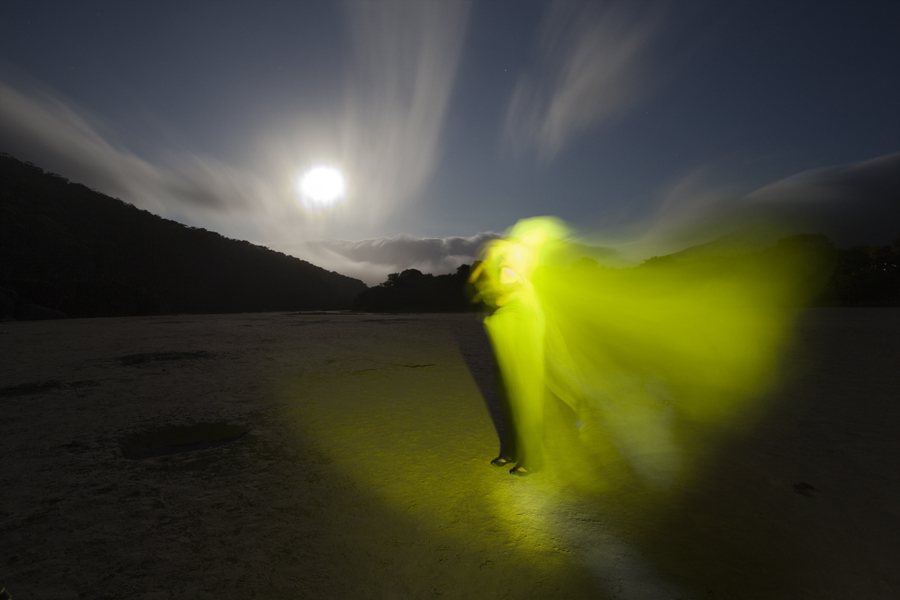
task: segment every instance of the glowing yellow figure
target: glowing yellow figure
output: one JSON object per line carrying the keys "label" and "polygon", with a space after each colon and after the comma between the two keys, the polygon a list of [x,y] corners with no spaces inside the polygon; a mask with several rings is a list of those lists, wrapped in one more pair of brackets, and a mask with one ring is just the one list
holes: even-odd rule
{"label": "glowing yellow figure", "polygon": [[[643,481],[664,485],[684,471],[687,448],[697,446],[684,432],[697,424],[722,428],[739,415],[749,419],[748,402],[773,382],[776,363],[794,313],[783,307],[801,305],[808,290],[799,274],[808,271],[808,256],[757,253],[738,257],[652,263],[631,269],[581,268],[564,265],[572,256],[565,226],[551,217],[521,220],[503,239],[491,242],[483,249],[481,261],[470,277],[480,297],[493,311],[485,320],[509,403],[507,453],[493,463],[519,462],[510,472],[519,475],[540,469],[545,461],[545,442],[556,448],[555,465],[568,465],[576,458],[623,459]],[[571,420],[579,425],[577,444],[559,440],[575,428],[545,423],[546,397],[557,397],[571,408]]]}
{"label": "glowing yellow figure", "polygon": [[497,240],[487,248],[484,261],[472,276],[484,295],[495,308],[495,312],[485,319],[485,325],[491,338],[506,394],[512,406],[511,414],[505,416],[513,420],[505,424],[508,431],[506,447],[507,456],[498,457],[494,464],[502,464],[517,459],[519,464],[510,471],[514,474],[523,474],[539,468],[542,463],[542,426],[544,401],[545,337],[545,319],[537,296],[530,280],[546,235],[543,230],[537,230],[521,239]]}

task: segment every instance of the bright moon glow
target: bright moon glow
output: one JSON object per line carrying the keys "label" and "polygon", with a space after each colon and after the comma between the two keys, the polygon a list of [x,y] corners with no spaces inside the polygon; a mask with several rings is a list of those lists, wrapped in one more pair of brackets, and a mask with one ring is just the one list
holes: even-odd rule
{"label": "bright moon glow", "polygon": [[346,193],[346,185],[343,175],[338,169],[328,166],[316,166],[302,174],[296,182],[296,190],[301,201],[307,208],[318,209],[329,207],[343,200]]}

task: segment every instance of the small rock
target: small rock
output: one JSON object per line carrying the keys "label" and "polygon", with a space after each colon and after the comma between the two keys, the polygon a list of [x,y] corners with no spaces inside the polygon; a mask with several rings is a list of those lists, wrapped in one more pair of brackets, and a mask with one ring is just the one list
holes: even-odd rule
{"label": "small rock", "polygon": [[805,482],[799,482],[792,484],[792,486],[796,492],[802,495],[809,497],[813,497],[816,488],[810,484]]}

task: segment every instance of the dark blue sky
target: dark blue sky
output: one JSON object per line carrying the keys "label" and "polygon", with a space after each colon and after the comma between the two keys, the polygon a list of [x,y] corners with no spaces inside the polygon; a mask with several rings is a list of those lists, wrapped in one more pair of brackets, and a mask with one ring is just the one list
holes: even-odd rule
{"label": "dark blue sky", "polygon": [[[527,215],[550,214],[611,237],[654,219],[661,207],[713,196],[733,198],[805,170],[864,161],[900,151],[900,2],[791,2],[554,3],[492,0],[473,4],[290,2],[49,2],[1,0],[0,9],[1,149],[168,217],[287,250],[311,239],[361,239],[406,234],[416,237],[471,236],[484,231],[501,231]],[[319,160],[342,166],[352,189],[343,205],[327,214],[305,214],[291,195],[292,177]]]}

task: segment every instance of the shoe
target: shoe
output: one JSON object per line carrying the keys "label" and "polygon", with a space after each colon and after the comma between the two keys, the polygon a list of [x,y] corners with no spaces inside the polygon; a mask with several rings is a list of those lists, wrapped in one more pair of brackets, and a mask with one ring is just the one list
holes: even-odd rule
{"label": "shoe", "polygon": [[510,469],[509,473],[515,476],[522,477],[527,476],[532,473],[523,467],[517,465],[511,469]]}
{"label": "shoe", "polygon": [[491,464],[497,467],[503,467],[510,463],[514,463],[515,459],[509,456],[499,456],[491,461]]}

